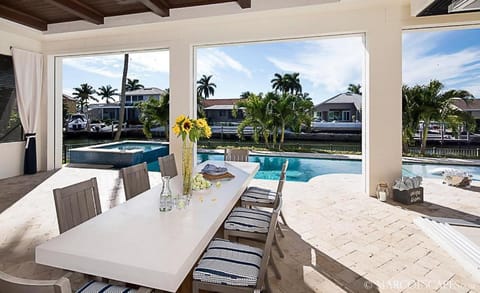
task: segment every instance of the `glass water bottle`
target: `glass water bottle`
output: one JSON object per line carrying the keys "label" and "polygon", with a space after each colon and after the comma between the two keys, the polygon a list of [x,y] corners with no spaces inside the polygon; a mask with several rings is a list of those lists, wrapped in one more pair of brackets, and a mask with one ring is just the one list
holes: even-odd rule
{"label": "glass water bottle", "polygon": [[171,211],[173,206],[172,191],[171,193],[170,184],[170,176],[163,176],[162,179],[162,190],[160,196],[160,205],[159,207],[160,211]]}

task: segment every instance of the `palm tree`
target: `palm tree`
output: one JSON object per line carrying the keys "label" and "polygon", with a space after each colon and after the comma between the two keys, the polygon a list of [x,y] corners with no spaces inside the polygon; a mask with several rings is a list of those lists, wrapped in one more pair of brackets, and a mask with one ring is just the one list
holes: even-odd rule
{"label": "palm tree", "polygon": [[299,77],[299,73],[293,72],[295,73],[290,74],[286,74],[285,73],[284,78],[286,82],[285,92],[289,92],[292,94],[298,94],[302,93],[302,88]]}
{"label": "palm tree", "polygon": [[88,83],[83,83],[78,87],[74,88],[73,96],[76,98],[80,106],[80,112],[84,113],[84,107],[88,107],[88,100],[91,99],[97,102],[98,102],[98,99],[92,96],[96,93],[96,92],[91,85],[86,84]]}
{"label": "palm tree", "polygon": [[300,133],[303,125],[310,129],[313,118],[313,114],[314,104],[308,93],[296,94],[292,107],[295,113],[295,117],[290,123],[290,127],[298,133]]}
{"label": "palm tree", "polygon": [[140,120],[143,124],[143,131],[147,138],[150,139],[152,138],[151,128],[155,125],[160,125],[164,127],[167,141],[169,137],[169,89],[167,89],[165,94],[159,99],[151,97],[146,101],[140,102],[136,105],[140,111]]}
{"label": "palm tree", "polygon": [[211,82],[212,77],[214,77],[212,75],[206,76],[207,75],[202,75],[201,79],[197,81],[197,96],[199,96],[206,99],[210,97],[210,96],[214,96],[216,85],[215,83]]}
{"label": "palm tree", "polygon": [[233,115],[236,116],[239,108],[244,108],[245,115],[244,119],[240,124],[237,129],[238,135],[242,138],[245,127],[249,126],[253,126],[253,135],[254,141],[258,143],[259,139],[259,135],[263,137],[266,147],[268,148],[270,147],[269,140],[270,135],[272,131],[273,119],[270,111],[269,110],[269,99],[264,98],[262,94],[251,94],[248,98],[240,100],[235,106],[233,111]]}
{"label": "palm tree", "polygon": [[[118,129],[115,135],[114,140],[116,141],[120,140],[121,134],[123,128],[123,124],[125,119],[125,108],[126,98],[127,78],[128,70],[129,58],[129,54],[127,53],[128,54],[124,54],[124,64],[122,78],[120,100],[120,105],[119,122]],[[138,84],[138,79],[137,82]]]}
{"label": "palm tree", "polygon": [[271,80],[272,88],[275,92],[276,93],[279,91],[284,93],[286,90],[286,82],[285,77],[278,73],[275,73],[274,76],[275,77]]}
{"label": "palm tree", "polygon": [[272,85],[272,89],[277,93],[279,91],[285,94],[285,93],[298,94],[302,93],[302,88],[299,77],[299,73],[294,72],[296,73],[289,74],[285,74],[282,76],[281,74],[277,73],[274,74],[274,78],[271,81]]}
{"label": "palm tree", "polygon": [[204,111],[203,99],[202,97],[197,95],[197,117],[200,118],[205,118],[206,116],[205,109]]}
{"label": "palm tree", "polygon": [[139,89],[143,89],[144,87],[144,85],[140,84],[138,79],[133,79],[127,78],[126,87],[126,91],[131,91]]}
{"label": "palm tree", "polygon": [[414,136],[418,128],[421,119],[420,116],[421,112],[419,107],[415,99],[415,97],[419,95],[419,92],[421,88],[420,86],[410,87],[406,85],[402,85],[402,138],[403,152],[408,154],[408,149],[409,145],[413,142]]}
{"label": "palm tree", "polygon": [[110,102],[110,98],[113,102],[115,100],[114,97],[114,96],[118,96],[117,89],[113,89],[110,84],[106,86],[99,87],[97,93],[101,98],[101,99],[105,99],[107,104],[111,103]]}
{"label": "palm tree", "polygon": [[284,94],[280,95],[273,93],[268,93],[267,98],[271,100],[272,105],[272,115],[274,116],[280,130],[280,136],[279,149],[282,149],[284,143],[286,126],[294,121],[296,116],[295,109],[293,108],[296,98],[293,94]]}
{"label": "palm tree", "polygon": [[415,101],[415,107],[418,107],[418,111],[420,112],[419,117],[423,122],[420,153],[424,155],[426,147],[429,127],[432,121],[443,121],[448,116],[455,116],[459,117],[453,106],[453,102],[456,97],[467,102],[473,97],[468,91],[462,90],[450,90],[442,93],[444,86],[439,80],[432,80],[428,85],[420,86],[415,86],[412,91],[414,95],[412,97]]}
{"label": "palm tree", "polygon": [[246,99],[247,98],[252,94],[253,94],[253,93],[249,91],[244,91],[246,92],[242,92],[240,95],[241,100],[242,99]]}
{"label": "palm tree", "polygon": [[361,88],[362,86],[359,84],[349,84],[348,89],[348,91],[346,92],[354,94],[362,95]]}

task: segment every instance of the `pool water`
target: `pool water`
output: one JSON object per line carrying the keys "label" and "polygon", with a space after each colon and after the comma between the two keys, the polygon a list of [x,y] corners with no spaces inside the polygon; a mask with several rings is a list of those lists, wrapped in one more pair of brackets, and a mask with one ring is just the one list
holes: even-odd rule
{"label": "pool water", "polygon": [[116,144],[110,144],[102,146],[96,147],[94,148],[101,149],[107,149],[124,151],[125,150],[136,150],[149,151],[158,149],[162,148],[166,148],[166,146],[161,144],[144,143],[138,142],[130,142],[126,141],[128,142],[124,142]]}
{"label": "pool water", "polygon": [[[260,163],[260,168],[255,177],[257,179],[263,179],[278,180],[280,176],[280,172],[282,165],[287,158],[289,162],[287,173],[287,181],[295,181],[306,182],[316,176],[328,174],[361,174],[362,170],[362,162],[358,160],[319,159],[309,158],[283,157],[256,155],[250,155],[249,161]],[[441,168],[452,168],[464,171],[473,175],[473,180],[480,180],[480,167],[445,165],[423,164],[416,164],[404,163],[402,169],[403,176],[421,176],[427,178],[440,178],[440,176],[431,174],[434,169]],[[198,164],[207,160],[214,160],[223,161],[224,155],[220,154],[198,153]],[[148,164],[149,171],[159,171],[158,162],[153,162]]]}
{"label": "pool water", "polygon": [[439,178],[442,176],[432,174],[432,172],[443,169],[453,169],[460,170],[467,173],[472,175],[472,180],[480,181],[480,167],[474,166],[455,165],[423,164],[418,164],[404,163],[402,167],[402,172],[404,176],[421,176],[427,178]]}

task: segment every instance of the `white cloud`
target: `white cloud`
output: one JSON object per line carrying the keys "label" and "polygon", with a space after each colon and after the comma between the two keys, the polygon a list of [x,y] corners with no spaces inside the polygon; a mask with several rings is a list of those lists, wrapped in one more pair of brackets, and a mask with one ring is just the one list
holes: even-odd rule
{"label": "white cloud", "polygon": [[[121,78],[123,69],[124,55],[114,54],[116,55],[101,55],[85,57],[78,57],[64,58],[64,64],[89,73],[93,73],[110,78]],[[154,52],[131,53],[129,56],[129,65],[128,76],[131,78],[136,78],[140,79],[144,76],[160,73],[169,73],[169,51],[156,51]]]}
{"label": "white cloud", "polygon": [[296,72],[300,73],[300,78],[306,79],[312,83],[314,88],[324,88],[328,95],[331,95],[346,91],[349,83],[361,83],[362,77],[362,70],[364,63],[364,47],[361,37],[346,37],[344,38],[333,38],[307,42],[304,48],[292,53],[291,58],[281,58],[269,57],[268,59],[276,67],[280,70],[286,72]]}
{"label": "white cloud", "polygon": [[118,55],[109,55],[103,56],[78,57],[64,58],[63,61],[64,65],[67,65],[82,71],[90,73],[93,73],[110,78],[114,78],[121,77],[122,73],[122,69],[116,69],[116,67],[120,62],[121,64],[124,56]]}
{"label": "white cloud", "polygon": [[134,53],[130,54],[130,58],[129,71],[140,74],[147,73],[169,73],[169,51],[158,51],[154,52]]}
{"label": "white cloud", "polygon": [[252,78],[252,74],[250,70],[242,65],[241,63],[230,56],[218,48],[202,48],[197,51],[197,71],[199,75],[213,75],[217,77],[221,77],[220,71],[232,69],[238,72],[245,74],[248,78]]}
{"label": "white cloud", "polygon": [[452,32],[449,31],[445,32],[413,33],[405,33],[404,40],[403,65],[403,82],[409,85],[424,84],[435,78],[440,81],[445,85],[445,89],[464,89],[469,91],[476,96],[480,98],[480,86],[477,85],[480,78],[480,47],[471,47],[463,48],[453,52],[440,52],[440,45],[443,38],[447,38]]}

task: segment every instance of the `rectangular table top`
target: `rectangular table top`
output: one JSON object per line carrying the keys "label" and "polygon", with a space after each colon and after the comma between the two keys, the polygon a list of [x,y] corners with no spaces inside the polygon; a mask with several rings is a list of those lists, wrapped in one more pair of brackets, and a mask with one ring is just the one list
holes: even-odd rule
{"label": "rectangular table top", "polygon": [[[182,210],[174,209],[169,212],[159,212],[159,195],[161,191],[161,185],[156,186],[145,192],[36,247],[36,262],[42,264],[157,289],[173,292],[177,290],[225,219],[259,168],[259,163],[208,161],[196,167],[199,171],[205,163],[212,163],[218,166],[224,166],[236,177],[229,181],[222,181],[219,187],[214,184],[208,191],[194,192],[189,206]],[[172,190],[174,194],[181,192],[180,175],[172,179]]]}

